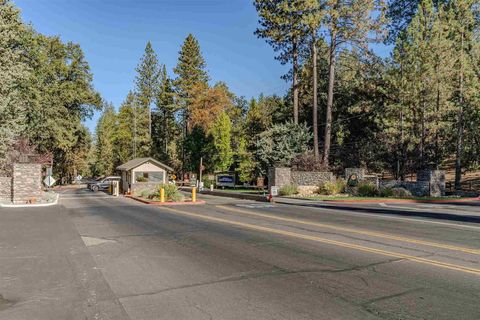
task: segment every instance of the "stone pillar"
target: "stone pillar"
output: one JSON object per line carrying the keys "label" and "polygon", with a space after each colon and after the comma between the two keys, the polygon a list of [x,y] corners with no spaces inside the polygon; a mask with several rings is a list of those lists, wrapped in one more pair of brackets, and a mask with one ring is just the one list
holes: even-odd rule
{"label": "stone pillar", "polygon": [[41,165],[34,163],[15,163],[13,166],[13,177],[12,181],[13,199],[13,203],[24,203],[28,202],[31,198],[37,198],[41,197],[42,193],[41,170]]}
{"label": "stone pillar", "polygon": [[0,177],[0,202],[11,202],[12,200],[12,178],[10,177]]}
{"label": "stone pillar", "polygon": [[272,186],[276,186],[280,188],[291,183],[291,168],[284,167],[278,168],[274,167],[270,167],[268,170],[268,189],[270,193],[270,191]]}
{"label": "stone pillar", "polygon": [[427,196],[436,197],[445,196],[445,188],[446,184],[445,179],[445,171],[439,170],[422,170],[417,173],[417,184],[424,184],[428,183],[429,187],[429,191]]}

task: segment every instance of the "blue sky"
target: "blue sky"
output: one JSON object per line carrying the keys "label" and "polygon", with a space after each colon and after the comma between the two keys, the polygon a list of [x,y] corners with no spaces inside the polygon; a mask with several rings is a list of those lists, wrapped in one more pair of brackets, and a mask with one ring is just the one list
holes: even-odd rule
{"label": "blue sky", "polygon": [[[289,85],[279,77],[289,69],[274,59],[274,52],[262,39],[258,39],[253,33],[257,26],[258,17],[251,0],[83,0],[13,0],[21,10],[24,21],[31,23],[38,32],[49,35],[58,35],[65,41],[71,41],[80,44],[90,65],[94,78],[94,85],[105,100],[110,101],[118,108],[133,85],[135,74],[134,70],[144,50],[147,41],[151,41],[161,63],[166,64],[169,73],[173,77],[173,68],[176,64],[180,47],[186,36],[191,33],[199,40],[212,82],[225,81],[235,94],[248,98],[257,96],[261,93],[269,94],[276,93],[283,96]],[[92,119],[85,122],[93,133],[98,114]]]}

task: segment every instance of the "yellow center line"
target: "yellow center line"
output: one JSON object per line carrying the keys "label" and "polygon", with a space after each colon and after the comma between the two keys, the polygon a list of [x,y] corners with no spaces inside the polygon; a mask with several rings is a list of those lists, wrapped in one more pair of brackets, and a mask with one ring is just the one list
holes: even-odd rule
{"label": "yellow center line", "polygon": [[250,224],[231,220],[198,214],[171,208],[164,207],[161,209],[183,215],[201,219],[232,225],[238,226],[254,230],[260,231],[302,239],[334,245],[355,250],[399,258],[420,263],[444,268],[471,274],[480,275],[480,269],[471,268],[462,266],[428,259],[405,254],[397,253],[379,249],[332,240],[319,237],[281,230],[260,226]]}
{"label": "yellow center line", "polygon": [[252,212],[245,210],[219,205],[215,207],[228,211],[245,214],[288,222],[325,228],[335,230],[381,238],[388,239],[434,247],[445,249],[473,254],[480,255],[480,250],[433,242],[420,240],[382,233],[351,228],[335,226],[335,225],[314,222],[310,221],[274,216],[266,214]]}

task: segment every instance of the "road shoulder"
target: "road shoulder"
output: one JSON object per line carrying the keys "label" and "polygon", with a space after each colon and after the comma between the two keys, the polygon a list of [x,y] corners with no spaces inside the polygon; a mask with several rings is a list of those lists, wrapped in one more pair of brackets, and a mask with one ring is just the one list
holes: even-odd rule
{"label": "road shoulder", "polygon": [[127,315],[102,275],[70,219],[66,209],[61,205],[47,208],[0,208],[0,223],[2,230],[0,234],[1,259],[0,268],[0,292],[4,300],[4,308],[0,308],[0,318],[7,319],[128,319]]}

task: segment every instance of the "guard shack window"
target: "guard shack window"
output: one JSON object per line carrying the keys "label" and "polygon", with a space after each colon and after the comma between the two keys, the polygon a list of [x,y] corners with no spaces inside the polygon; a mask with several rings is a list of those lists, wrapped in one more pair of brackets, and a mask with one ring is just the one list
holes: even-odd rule
{"label": "guard shack window", "polygon": [[135,181],[138,182],[154,182],[163,183],[164,179],[164,172],[135,172]]}

